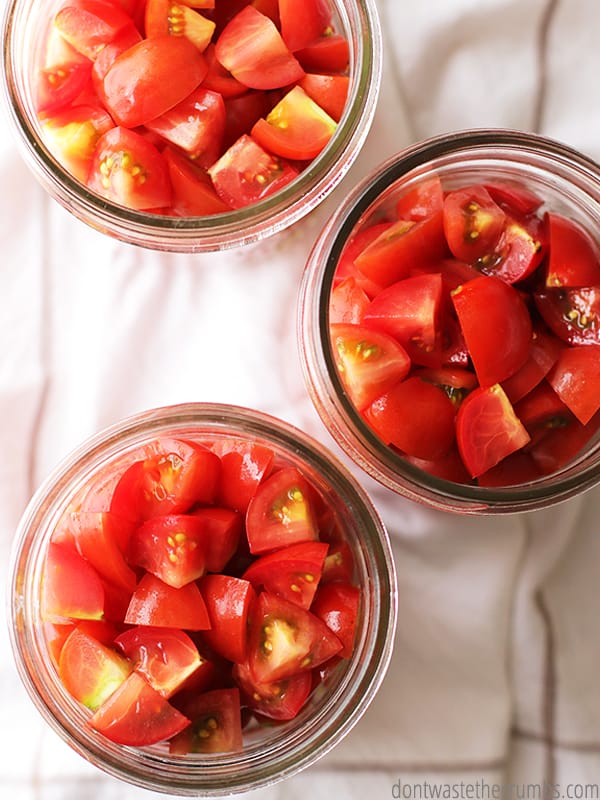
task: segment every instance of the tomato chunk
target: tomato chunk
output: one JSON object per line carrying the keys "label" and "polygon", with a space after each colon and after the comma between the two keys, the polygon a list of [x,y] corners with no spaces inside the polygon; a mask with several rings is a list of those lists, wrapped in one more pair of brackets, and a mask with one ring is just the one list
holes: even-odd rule
{"label": "tomato chunk", "polygon": [[186,705],[185,711],[193,723],[170,741],[170,752],[174,754],[236,752],[242,749],[242,733],[239,692],[237,688],[217,689],[197,695]]}
{"label": "tomato chunk", "polygon": [[548,377],[550,383],[558,395],[583,425],[588,423],[600,407],[600,347],[591,345],[565,348],[561,351],[557,361]]}
{"label": "tomato chunk", "polygon": [[79,619],[101,619],[104,613],[104,589],[97,571],[70,545],[50,542],[46,557],[42,588],[42,618],[51,621],[60,621],[66,618]]}
{"label": "tomato chunk", "polygon": [[177,588],[168,585],[150,573],[146,573],[142,578],[132,596],[124,618],[125,623],[132,625],[148,625],[157,627],[180,628],[186,630],[206,630],[211,626],[205,604],[197,585],[193,582]]}

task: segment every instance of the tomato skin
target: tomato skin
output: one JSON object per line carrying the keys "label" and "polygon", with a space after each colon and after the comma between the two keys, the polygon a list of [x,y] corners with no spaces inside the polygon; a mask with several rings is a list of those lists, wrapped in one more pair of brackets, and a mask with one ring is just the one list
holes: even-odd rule
{"label": "tomato skin", "polygon": [[173,628],[138,626],[125,631],[115,638],[115,643],[133,665],[136,671],[143,676],[160,695],[167,698],[174,694],[184,682],[201,664],[201,657],[194,643],[184,631]]}
{"label": "tomato skin", "polygon": [[359,285],[355,277],[349,277],[335,284],[331,292],[329,307],[329,319],[330,325],[338,323],[360,324],[370,301],[369,297]]}
{"label": "tomato skin", "polygon": [[338,582],[331,582],[320,586],[316,594],[311,610],[318,617],[332,630],[342,643],[343,646],[338,655],[343,658],[351,658],[354,646],[360,601],[360,593],[359,588],[348,583]]}
{"label": "tomato skin", "polygon": [[304,71],[283,40],[273,21],[251,6],[246,6],[228,23],[216,41],[215,50],[216,58],[237,80],[249,88],[267,90],[283,87],[300,80],[305,75]]}
{"label": "tomato skin", "polygon": [[43,620],[59,622],[67,619],[102,619],[104,612],[104,589],[97,571],[71,545],[49,542],[42,585],[41,612]]}
{"label": "tomato skin", "polygon": [[282,721],[293,719],[301,709],[311,693],[313,681],[311,672],[302,672],[283,680],[260,683],[254,680],[250,669],[247,664],[235,664],[232,673],[233,679],[240,688],[242,701],[247,706],[257,713],[270,719]]}
{"label": "tomato skin", "polygon": [[322,72],[343,73],[348,69],[350,52],[348,40],[343,35],[332,33],[320,37],[302,49],[295,51],[296,57],[306,72]]}
{"label": "tomato skin", "polygon": [[558,214],[548,213],[549,243],[550,241],[549,256],[546,271],[546,287],[583,287],[595,285],[600,285],[600,251],[596,243],[587,232],[577,223]]}
{"label": "tomato skin", "polygon": [[334,121],[339,122],[342,117],[346,107],[349,89],[349,79],[348,75],[332,74],[307,73],[299,83],[302,88]]}
{"label": "tomato skin", "polygon": [[90,79],[91,73],[91,64],[83,62],[72,62],[44,68],[38,73],[36,87],[36,108],[38,112],[53,112],[63,109],[72,103],[85,88]]}
{"label": "tomato skin", "polygon": [[109,512],[82,512],[72,515],[71,525],[76,545],[79,552],[97,571],[104,579],[130,593],[134,590],[137,580],[136,575],[124,559],[122,545],[129,540],[131,529],[129,521],[125,518],[121,518]]}
{"label": "tomato skin", "polygon": [[536,306],[540,314],[552,332],[562,340],[572,345],[600,345],[600,285],[585,287],[539,289],[533,293]]}
{"label": "tomato skin", "polygon": [[339,323],[329,325],[333,353],[340,377],[350,398],[359,411],[363,410],[398,382],[407,376],[411,365],[410,359],[405,349],[395,338],[384,332],[372,329],[365,326]]}
{"label": "tomato skin", "polygon": [[219,198],[207,173],[181,153],[168,146],[162,151],[166,163],[172,188],[172,210],[179,216],[204,216],[228,212],[230,207]]}
{"label": "tomato skin", "polygon": [[318,540],[318,531],[311,489],[307,481],[298,470],[292,467],[286,467],[276,471],[263,483],[259,486],[248,506],[246,517],[246,532],[251,554],[262,554],[281,547],[301,542]]}
{"label": "tomato skin", "polygon": [[530,392],[548,373],[556,362],[563,347],[563,343],[541,326],[534,326],[530,356],[523,366],[509,378],[502,382],[503,389],[513,405]]}
{"label": "tomato skin", "polygon": [[89,721],[90,726],[115,743],[136,747],[150,745],[172,737],[189,725],[189,720],[168,703],[166,699],[152,688],[143,677],[133,671],[120,686],[98,709]]}
{"label": "tomato skin", "polygon": [[245,660],[247,652],[247,641],[248,619],[250,609],[255,599],[255,592],[250,582],[244,579],[222,574],[209,574],[204,576],[200,582],[200,589],[208,611],[211,627],[203,633],[203,640],[219,655],[235,663],[240,663]]}
{"label": "tomato skin", "polygon": [[79,52],[93,61],[101,50],[117,36],[119,32],[131,24],[131,19],[118,5],[104,0],[76,0],[65,5],[57,13],[54,19],[54,24],[64,38]]}
{"label": "tomato skin", "polygon": [[[199,50],[185,37],[180,38],[164,35],[149,39],[144,39],[119,55],[110,67],[103,80],[103,101],[118,125],[133,128],[143,125],[168,111],[184,99],[202,82],[208,71],[208,65]],[[177,81],[172,80],[174,73],[178,76]]]}
{"label": "tomato skin", "polygon": [[562,350],[555,365],[548,376],[548,381],[560,398],[583,425],[588,423],[600,407],[600,346],[586,345],[566,348]]}
{"label": "tomato skin", "polygon": [[443,210],[444,196],[440,178],[436,175],[429,178],[419,181],[417,185],[403,193],[398,199],[395,207],[398,218],[416,222],[424,220]]}
{"label": "tomato skin", "polygon": [[484,186],[494,201],[510,216],[515,216],[519,218],[528,217],[535,213],[543,204],[543,200],[524,186],[516,184],[499,181],[495,181],[492,183],[486,183]]}
{"label": "tomato skin", "polygon": [[454,405],[442,389],[415,376],[398,383],[389,391],[378,399],[364,412],[366,420],[385,442],[413,456],[424,459],[435,459],[445,454],[454,443]]}
{"label": "tomato skin", "polygon": [[537,467],[543,475],[550,475],[561,469],[570,462],[600,429],[600,414],[597,413],[586,425],[581,424],[578,420],[574,419],[567,429],[559,428],[551,430],[538,441],[534,442],[529,451]]}
{"label": "tomato skin", "polygon": [[282,37],[289,48],[293,51],[301,49],[309,45],[326,31],[331,24],[331,11],[328,0],[279,0],[279,8],[281,31]]}
{"label": "tomato skin", "polygon": [[258,486],[271,472],[274,460],[274,450],[258,443],[248,442],[242,442],[232,439],[226,439],[213,443],[210,448],[220,456],[221,464],[221,474],[217,495],[219,503],[228,508],[245,513],[252,498],[256,492]]}
{"label": "tomato skin", "polygon": [[171,192],[166,165],[159,151],[139,134],[124,127],[115,127],[103,134],[97,142],[87,180],[89,188],[111,201],[136,209],[160,208],[170,204]]}
{"label": "tomato skin", "polygon": [[222,688],[198,694],[185,705],[184,710],[193,723],[170,741],[169,750],[170,754],[237,752],[243,748],[239,692],[238,688]]}
{"label": "tomato skin", "polygon": [[543,260],[547,250],[546,236],[543,223],[535,218],[525,223],[507,217],[496,248],[478,259],[476,263],[477,268],[484,274],[494,275],[511,284],[524,280],[534,273]]}
{"label": "tomato skin", "polygon": [[124,622],[129,625],[148,625],[156,627],[179,628],[185,630],[207,630],[210,626],[210,622],[204,601],[196,584],[192,582],[179,588],[171,587],[150,573],[146,573],[139,582],[124,616]]}
{"label": "tomato skin", "polygon": [[443,223],[447,243],[454,256],[458,259],[473,264],[495,250],[504,227],[506,215],[494,201],[485,187],[480,185],[473,185],[447,193],[444,200]]}
{"label": "tomato skin", "polygon": [[481,276],[465,283],[452,294],[452,299],[473,365],[481,387],[488,387],[507,379],[523,366],[530,354],[533,330],[529,313],[521,297],[514,288],[495,276]]}
{"label": "tomato skin", "polygon": [[475,478],[492,468],[504,458],[527,444],[530,438],[525,428],[516,416],[513,408],[500,385],[477,388],[468,395],[459,408],[456,419],[456,438],[460,454],[470,475]]}

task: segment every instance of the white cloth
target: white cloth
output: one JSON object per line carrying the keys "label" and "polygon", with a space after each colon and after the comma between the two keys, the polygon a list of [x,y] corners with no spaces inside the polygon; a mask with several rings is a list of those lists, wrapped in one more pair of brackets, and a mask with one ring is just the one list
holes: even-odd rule
{"label": "white cloth", "polygon": [[[8,551],[15,526],[33,490],[59,460],[88,435],[126,415],[153,406],[188,400],[224,401],[256,407],[299,425],[336,450],[310,404],[301,377],[295,338],[295,305],[299,278],[310,246],[324,220],[347,190],[383,158],[413,142],[444,131],[493,125],[538,130],[600,159],[600,104],[598,100],[600,7],[595,0],[428,0],[422,3],[378,0],[385,38],[385,70],[377,116],[359,161],[325,205],[292,229],[258,245],[219,254],[188,256],[149,252],[113,241],[79,222],[45,196],[19,158],[7,124],[0,129],[0,227],[2,247],[0,394],[0,578],[6,583]],[[498,518],[464,518],[430,511],[397,497],[363,478],[388,526],[393,541],[399,581],[399,626],[391,670],[371,710],[342,743],[313,768],[251,798],[424,798],[432,796],[490,798],[540,797],[545,784],[552,785],[551,797],[600,797],[600,538],[597,533],[600,490],[546,512]],[[0,796],[14,800],[119,800],[152,796],[104,775],[75,754],[41,721],[16,677],[4,623],[0,629]]]}

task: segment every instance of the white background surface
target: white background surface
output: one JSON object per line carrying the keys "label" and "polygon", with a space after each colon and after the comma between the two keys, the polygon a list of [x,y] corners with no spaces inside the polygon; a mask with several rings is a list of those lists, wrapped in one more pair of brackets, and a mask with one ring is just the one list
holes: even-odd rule
{"label": "white background surface", "polygon": [[[597,0],[378,0],[385,36],[386,62],[378,115],[359,162],[326,205],[296,227],[262,244],[222,254],[178,256],[146,252],[108,239],[73,219],[43,194],[19,158],[5,118],[0,128],[0,226],[2,285],[0,292],[0,582],[6,583],[8,551],[15,526],[33,490],[59,460],[86,437],[127,414],[153,406],[188,400],[224,401],[253,406],[304,427],[334,448],[310,405],[300,375],[294,329],[297,286],[307,253],[321,225],[345,191],[388,154],[436,133],[475,126],[502,126],[541,131],[600,159],[600,7]],[[330,756],[300,776],[253,796],[261,798],[373,798],[424,797],[425,781],[455,796],[490,798],[495,783],[505,798],[523,797],[524,784],[552,784],[554,797],[600,797],[600,551],[598,490],[545,513],[499,519],[466,519],[430,512],[368,484],[393,537],[399,580],[400,619],[393,664],[379,697],[363,721]],[[12,800],[115,800],[152,796],[102,775],[64,745],[42,722],[17,681],[4,623],[0,628],[0,796]]]}

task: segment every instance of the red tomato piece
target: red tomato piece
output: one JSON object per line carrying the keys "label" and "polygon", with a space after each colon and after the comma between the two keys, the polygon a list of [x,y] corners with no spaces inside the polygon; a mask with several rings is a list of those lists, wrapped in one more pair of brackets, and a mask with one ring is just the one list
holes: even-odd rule
{"label": "red tomato piece", "polygon": [[281,32],[284,41],[291,51],[299,50],[309,45],[325,33],[332,23],[331,10],[328,0],[279,0],[279,9]]}
{"label": "red tomato piece", "polygon": [[276,471],[263,483],[259,486],[248,506],[246,517],[246,532],[251,554],[262,554],[284,546],[318,539],[318,534],[312,489],[308,482],[298,470],[292,467],[284,467]]}
{"label": "red tomato piece", "polygon": [[210,622],[204,601],[196,583],[192,582],[179,588],[173,588],[148,572],[140,581],[132,597],[124,619],[125,624],[178,628],[185,630],[207,630],[210,626]]}
{"label": "red tomato piece", "polygon": [[348,75],[311,73],[305,75],[299,83],[301,87],[334,121],[339,122],[346,107],[349,89],[349,79]]}
{"label": "red tomato piece", "polygon": [[464,399],[477,385],[477,377],[469,370],[458,367],[442,367],[440,368],[425,368],[413,371],[413,374],[422,380],[435,385],[442,389],[453,403],[457,409]]}
{"label": "red tomato piece", "polygon": [[195,164],[182,154],[167,146],[162,152],[166,163],[172,188],[172,210],[179,216],[203,216],[224,213],[230,210],[229,206],[225,204],[217,194],[207,172]]}
{"label": "red tomato piece", "polygon": [[344,246],[338,262],[334,279],[334,287],[339,283],[348,278],[353,278],[358,286],[371,298],[381,291],[383,287],[370,279],[356,266],[355,261],[361,252],[372,242],[380,236],[393,223],[381,222],[359,230],[350,236]]}
{"label": "red tomato piece", "polygon": [[582,424],[588,423],[600,407],[600,346],[580,346],[563,348],[556,363],[548,376],[548,381],[556,393]]}
{"label": "red tomato piece", "polygon": [[171,738],[189,725],[190,721],[154,689],[147,682],[139,673],[133,671],[113,694],[101,705],[89,721],[89,725],[115,743],[136,747],[151,745]]}
{"label": "red tomato piece", "polygon": [[543,200],[536,194],[520,184],[509,183],[501,181],[495,181],[492,183],[486,183],[485,187],[492,198],[509,216],[515,216],[519,218],[530,216],[536,212],[543,204]]}
{"label": "red tomato piece", "polygon": [[125,630],[114,641],[137,672],[142,675],[159,694],[168,698],[180,688],[188,677],[194,673],[201,663],[202,659],[195,644],[184,631],[173,628],[162,628],[139,626]]}
{"label": "red tomato piece", "polygon": [[[183,100],[202,82],[208,71],[208,65],[200,52],[187,38],[165,35],[142,40],[117,56],[104,78],[102,100],[116,122],[120,125],[131,128],[143,125],[174,107]],[[177,80],[173,80],[173,75],[177,75]]]}
{"label": "red tomato piece", "polygon": [[270,474],[274,459],[274,453],[272,449],[261,444],[250,441],[245,441],[234,439],[225,439],[214,442],[210,448],[220,456],[222,468],[218,496],[219,503],[228,508],[245,513],[252,498],[261,482]]}
{"label": "red tomato piece", "polygon": [[540,440],[533,443],[529,451],[536,465],[542,474],[547,475],[552,474],[569,464],[597,433],[600,428],[600,414],[597,413],[585,426],[574,418],[567,428],[558,428],[548,431]]}
{"label": "red tomato piece", "polygon": [[92,78],[96,93],[99,97],[103,97],[103,81],[106,74],[118,56],[134,45],[142,41],[142,37],[138,29],[132,24],[120,30],[115,38],[98,53],[93,63],[92,70]]}
{"label": "red tomato piece", "polygon": [[481,387],[488,387],[506,380],[524,365],[530,355],[533,330],[528,310],[516,289],[495,276],[481,276],[465,283],[452,294],[452,299],[473,365]]}
{"label": "red tomato piece", "polygon": [[513,408],[500,385],[477,388],[468,395],[459,408],[456,419],[456,437],[459,451],[467,469],[472,477],[477,477],[492,468],[507,456],[525,446],[530,440],[529,434],[516,415]]}
{"label": "red tomato piece", "polygon": [[81,93],[89,82],[91,74],[91,64],[87,62],[74,62],[72,63],[64,63],[44,68],[38,73],[36,85],[36,108],[38,112],[55,112],[63,109],[72,103]]}
{"label": "red tomato piece", "polygon": [[243,533],[243,519],[240,513],[228,508],[222,508],[215,506],[196,509],[191,515],[201,520],[204,526],[204,541],[206,560],[206,571],[211,572],[221,572],[236,552],[241,537]]}
{"label": "red tomato piece", "polygon": [[333,581],[352,581],[354,574],[354,559],[350,545],[343,540],[329,542],[329,547],[328,552],[324,561],[321,577],[321,584],[327,583]]}
{"label": "red tomato piece", "polygon": [[448,245],[454,256],[460,260],[473,264],[487,255],[494,252],[504,228],[506,219],[504,211],[494,201],[484,186],[473,185],[447,193],[444,200],[443,217],[443,225]]}
{"label": "red tomato piece", "polygon": [[354,649],[355,636],[360,604],[360,590],[356,586],[343,582],[332,582],[320,586],[315,596],[311,611],[325,623],[341,641],[343,646],[339,653],[342,658],[350,658]]}
{"label": "red tomato piece", "polygon": [[398,340],[414,364],[433,367],[441,365],[442,355],[441,320],[443,292],[442,277],[440,273],[427,273],[399,280],[380,292],[372,301],[363,316],[363,325],[384,332]]}
{"label": "red tomato piece", "polygon": [[246,659],[247,646],[248,615],[255,598],[255,593],[251,583],[247,580],[224,574],[209,574],[204,576],[200,582],[200,589],[208,611],[211,627],[203,633],[203,639],[215,653],[234,663],[240,663]]}
{"label": "red tomato piece", "polygon": [[187,152],[202,166],[206,168],[216,161],[220,154],[225,128],[225,106],[222,96],[201,86],[190,94],[183,100],[160,116],[146,123],[146,128]]}
{"label": "red tomato piece", "polygon": [[132,666],[128,660],[111,648],[103,644],[91,635],[79,629],[75,628],[64,642],[59,659],[59,675],[62,683],[71,696],[92,710],[99,708],[121,685],[132,671]]}
{"label": "red tomato piece", "polygon": [[568,427],[572,418],[571,412],[546,380],[543,380],[530,392],[514,406],[514,411],[521,422],[526,428],[533,441],[537,440],[549,430]]}
{"label": "red tomato piece", "polygon": [[246,6],[229,22],[216,41],[215,54],[220,64],[239,81],[250,88],[268,90],[286,86],[300,80],[304,75],[304,71],[283,40],[277,28],[270,18],[261,13],[252,6]]}
{"label": "red tomato piece", "polygon": [[442,389],[417,377],[410,377],[396,385],[372,404],[364,413],[367,421],[382,440],[413,456],[424,459],[435,459],[445,454],[451,447],[454,441],[454,427],[455,409],[453,404]]}
{"label": "red tomato piece", "polygon": [[576,288],[547,288],[534,292],[535,303],[540,314],[552,332],[562,340],[572,345],[600,345],[600,284],[595,286]]}
{"label": "red tomato piece", "polygon": [[241,708],[238,688],[222,688],[196,695],[184,708],[186,714],[193,723],[170,741],[169,750],[171,754],[184,755],[188,753],[228,753],[240,751],[243,745],[241,721]]}
{"label": "red tomato piece", "polygon": [[330,295],[329,312],[329,320],[330,324],[342,323],[359,325],[370,302],[369,297],[360,286],[355,277],[348,277],[334,285]]}
{"label": "red tomato piece", "polygon": [[313,679],[310,671],[302,672],[282,680],[272,682],[262,683],[255,681],[247,664],[235,664],[232,673],[234,680],[240,689],[243,703],[261,716],[280,721],[293,719],[304,705],[312,690]]}
{"label": "red tomato piece", "polygon": [[328,544],[323,542],[303,542],[285,547],[256,559],[245,572],[243,577],[253,585],[256,590],[263,589],[309,610],[318,587],[324,563],[328,550]]}
{"label": "red tomato piece", "polygon": [[395,338],[384,332],[367,328],[366,326],[341,323],[330,325],[330,332],[333,354],[341,380],[351,400],[358,410],[362,411],[399,381],[404,379],[410,370],[411,362],[406,350]]}
{"label": "red tomato piece", "polygon": [[273,106],[273,93],[254,90],[247,90],[244,86],[244,94],[226,98],[224,102],[225,108],[225,131],[223,139],[223,150],[227,149],[243,135],[250,131],[255,123],[262,117],[266,117]]}
{"label": "red tomato piece", "polygon": [[130,465],[118,481],[113,493],[110,508],[113,512],[133,519],[139,523],[153,516],[187,513],[195,504],[213,504],[219,485],[221,464],[217,455],[204,446],[191,441],[162,438],[151,453]]}
{"label": "red tomato piece", "polygon": [[212,42],[206,49],[204,53],[208,68],[208,72],[202,84],[204,88],[220,93],[224,99],[235,97],[242,95],[248,91],[248,87],[236,79],[229,71],[225,69],[217,59],[215,51],[215,46]]}
{"label": "red tomato piece", "polygon": [[171,0],[147,0],[145,11],[145,29],[146,37],[155,37],[165,35],[176,37],[185,37],[195,45],[201,53],[205,50],[212,38],[216,26],[214,22],[191,8],[196,3],[178,3]]}
{"label": "red tomato piece", "polygon": [[76,0],[66,4],[59,10],[54,18],[54,24],[66,41],[79,52],[91,60],[125,28],[132,24],[132,20],[118,4],[102,0]]}
{"label": "red tomato piece", "polygon": [[86,182],[99,137],[115,126],[108,113],[101,106],[78,105],[60,111],[44,118],[41,124],[45,143],[52,154],[72,175],[82,182]]}
{"label": "red tomato piece", "polygon": [[471,484],[472,480],[461,458],[456,445],[453,445],[447,453],[435,459],[421,459],[410,455],[404,454],[404,458],[412,464],[427,473],[442,479],[456,483],[463,484]]}
{"label": "red tomato piece", "polygon": [[548,373],[556,361],[563,346],[561,342],[544,328],[539,326],[534,328],[530,355],[522,367],[509,378],[502,382],[503,389],[513,405],[531,391]]}
{"label": "red tomato piece", "polygon": [[576,222],[558,214],[551,213],[547,214],[549,234],[549,255],[546,270],[546,287],[584,287],[596,285],[600,285],[600,251],[597,244],[588,233]]}
{"label": "red tomato piece", "polygon": [[124,127],[115,127],[101,136],[97,143],[87,180],[89,188],[112,201],[133,209],[161,208],[170,204],[171,192],[166,164],[159,151],[139,134]]}
{"label": "red tomato piece", "polygon": [[250,622],[248,646],[248,663],[253,679],[259,683],[268,683],[290,677],[304,671],[308,671],[340,652],[343,646],[339,639],[320,619],[310,612],[277,596],[263,591],[258,597],[250,616]]}
{"label": "red tomato piece", "polygon": [[46,556],[42,586],[41,605],[41,612],[43,620],[59,622],[67,619],[101,619],[104,613],[104,589],[98,573],[90,563],[86,560],[70,545],[50,542]]}
{"label": "red tomato piece", "polygon": [[532,482],[540,477],[540,471],[530,453],[519,450],[506,457],[494,467],[488,470],[478,477],[477,484],[488,488],[512,486]]}
{"label": "red tomato piece", "polygon": [[71,526],[78,551],[96,570],[102,578],[130,593],[135,589],[137,577],[125,560],[123,553],[130,536],[132,528],[130,521],[109,512],[82,512],[72,515]]}
{"label": "red tomato piece", "polygon": [[296,85],[274,106],[265,119],[259,119],[252,128],[251,135],[260,145],[270,152],[287,159],[298,160],[310,160],[316,157],[326,146],[335,132],[337,126],[334,120],[315,103],[300,86]]}
{"label": "red tomato piece", "polygon": [[381,287],[387,287],[408,276],[414,268],[419,268],[428,263],[437,263],[449,255],[442,224],[442,213],[438,212],[421,221],[399,220],[386,229],[357,256],[354,263],[363,274]]}
{"label": "red tomato piece", "polygon": [[256,202],[272,194],[287,185],[299,174],[297,169],[285,161],[267,152],[249,135],[244,134],[234,143],[208,171],[218,195],[232,208],[240,208]]}
{"label": "red tomato piece", "polygon": [[444,203],[444,196],[440,178],[436,175],[421,180],[412,188],[402,193],[396,202],[396,213],[399,219],[409,220],[416,222],[424,220],[442,211]]}
{"label": "red tomato piece", "polygon": [[306,72],[320,72],[343,73],[348,69],[350,54],[349,43],[345,36],[333,32],[320,37],[305,47],[295,52],[296,57]]}
{"label": "red tomato piece", "polygon": [[147,520],[133,532],[130,539],[128,553],[130,564],[143,568],[174,588],[180,588],[202,576],[206,570],[206,556],[207,538],[204,520],[192,515],[174,514],[154,517]]}
{"label": "red tomato piece", "polygon": [[523,280],[532,274],[541,263],[546,253],[547,247],[542,222],[536,218],[530,220],[525,224],[507,216],[504,229],[501,234],[496,248],[478,259],[476,263],[477,268],[483,273],[497,276],[510,284]]}

